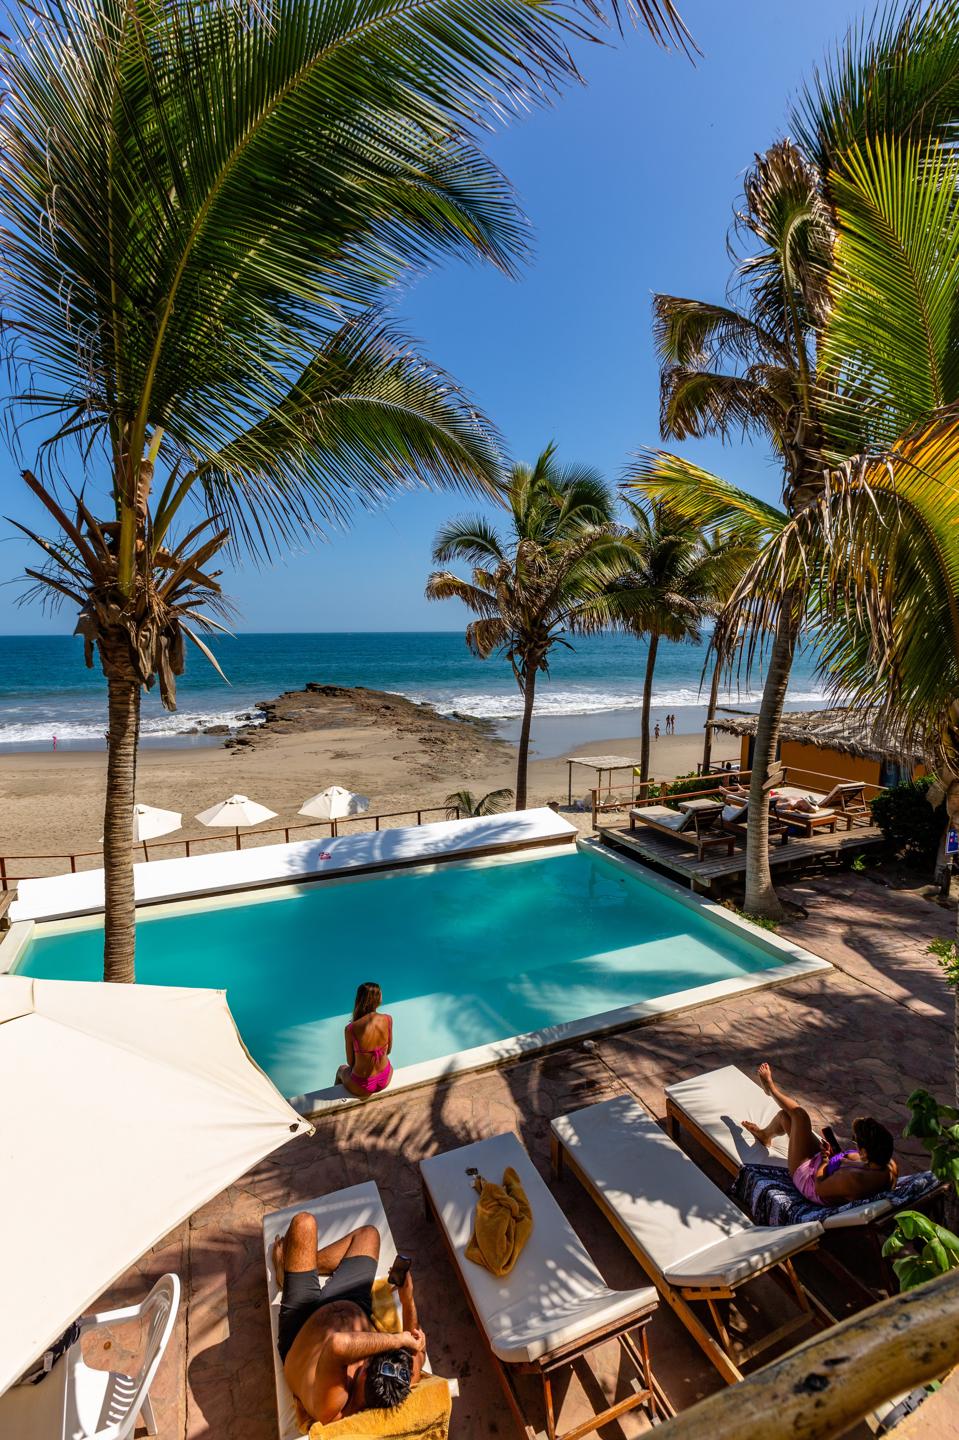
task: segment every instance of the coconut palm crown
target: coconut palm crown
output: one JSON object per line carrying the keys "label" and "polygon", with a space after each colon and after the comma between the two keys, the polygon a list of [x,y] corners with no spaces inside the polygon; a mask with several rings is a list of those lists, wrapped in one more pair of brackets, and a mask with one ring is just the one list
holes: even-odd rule
{"label": "coconut palm crown", "polygon": [[465,628],[466,645],[483,660],[498,652],[508,659],[524,702],[517,763],[516,808],[526,807],[529,739],[538,675],[548,673],[552,651],[558,646],[570,647],[566,634],[592,633],[615,622],[616,610],[611,588],[628,566],[629,552],[620,527],[613,522],[614,500],[611,491],[596,472],[580,466],[560,467],[551,444],[532,465],[515,464],[502,492],[510,517],[511,534],[505,539],[481,516],[454,520],[436,535],[433,556],[435,562],[463,561],[473,566],[470,580],[444,569],[430,575],[425,593],[430,600],[459,599],[477,617]]}

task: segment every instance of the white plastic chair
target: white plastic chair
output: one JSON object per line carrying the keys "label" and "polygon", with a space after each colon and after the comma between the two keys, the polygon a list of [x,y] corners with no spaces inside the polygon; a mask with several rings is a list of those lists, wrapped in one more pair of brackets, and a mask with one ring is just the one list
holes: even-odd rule
{"label": "white plastic chair", "polygon": [[180,1282],[177,1275],[171,1273],[161,1276],[143,1303],[83,1317],[79,1322],[82,1335],[94,1330],[137,1319],[149,1322],[144,1358],[136,1376],[88,1367],[82,1359],[80,1339],[71,1347],[63,1361],[67,1365],[64,1440],[124,1440],[133,1435],[138,1416],[142,1415],[148,1434],[157,1435],[157,1427],[148,1391],[172,1334],[180,1298]]}

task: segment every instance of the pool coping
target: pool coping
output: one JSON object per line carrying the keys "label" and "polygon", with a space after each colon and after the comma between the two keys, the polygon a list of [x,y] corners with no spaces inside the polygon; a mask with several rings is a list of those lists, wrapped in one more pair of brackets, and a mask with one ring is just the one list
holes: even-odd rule
{"label": "pool coping", "polygon": [[781,964],[745,977],[732,978],[674,992],[631,1005],[470,1048],[462,1052],[398,1069],[387,1089],[363,1100],[350,1095],[337,1085],[287,1098],[297,1112],[311,1119],[374,1102],[378,1098],[455,1077],[466,1072],[478,1072],[561,1047],[572,1042],[655,1021],[666,1015],[835,969],[829,961],[753,923],[734,912],[631,859],[619,855],[596,838],[577,837],[576,848],[600,856],[604,862],[635,877],[639,870],[641,880],[696,912],[707,913],[711,922],[741,937],[770,954],[783,956]]}

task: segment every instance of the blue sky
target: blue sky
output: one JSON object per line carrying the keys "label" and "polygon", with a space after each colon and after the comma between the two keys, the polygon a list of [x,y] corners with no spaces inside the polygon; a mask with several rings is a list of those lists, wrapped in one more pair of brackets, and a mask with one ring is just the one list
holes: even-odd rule
{"label": "blue sky", "polygon": [[[730,272],[724,243],[741,178],[753,155],[784,132],[790,98],[847,27],[873,6],[841,0],[725,0],[686,0],[680,7],[704,55],[692,66],[678,54],[661,52],[638,30],[614,47],[584,46],[577,57],[587,86],[573,88],[551,109],[536,112],[491,137],[489,151],[514,183],[536,233],[534,261],[517,283],[489,270],[456,265],[423,277],[398,305],[398,314],[429,357],[453,373],[500,429],[512,458],[532,459],[552,438],[563,458],[591,463],[615,481],[632,451],[658,442],[658,377],[650,330],[650,295],[659,290],[720,300]],[[465,617],[455,602],[428,604],[422,596],[434,532],[449,515],[477,508],[457,495],[425,492],[406,496],[376,514],[359,516],[352,528],[262,571],[248,564],[226,577],[242,631],[460,629]],[[0,582],[0,612],[0,633],[69,632],[73,622],[66,613],[48,617],[38,606],[18,607],[18,576],[29,549],[0,521]],[[691,458],[774,500],[778,494],[778,472],[762,448],[702,442],[681,447]],[[0,515],[35,516],[9,454],[0,453]]]}

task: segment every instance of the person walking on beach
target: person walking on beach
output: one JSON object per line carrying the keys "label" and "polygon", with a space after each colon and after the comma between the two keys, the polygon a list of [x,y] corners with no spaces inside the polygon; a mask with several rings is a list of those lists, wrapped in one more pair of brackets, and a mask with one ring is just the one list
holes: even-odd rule
{"label": "person walking on beach", "polygon": [[654,739],[658,741],[660,737],[660,726],[657,721],[654,727]]}
{"label": "person walking on beach", "polygon": [[382,998],[381,986],[373,982],[364,982],[357,989],[353,1011],[353,1020],[345,1027],[345,1044],[347,1063],[339,1068],[336,1079],[356,1098],[366,1098],[386,1088],[392,1079],[393,1071],[389,1057],[393,1041],[392,1016],[378,1013]]}

